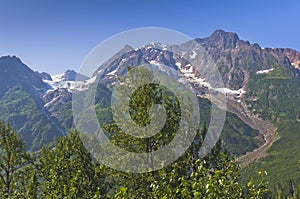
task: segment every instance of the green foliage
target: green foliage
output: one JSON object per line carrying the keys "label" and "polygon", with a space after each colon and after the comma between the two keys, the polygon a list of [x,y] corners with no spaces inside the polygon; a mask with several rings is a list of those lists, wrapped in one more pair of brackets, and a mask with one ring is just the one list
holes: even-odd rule
{"label": "green foliage", "polygon": [[[266,185],[263,179],[256,184],[255,182],[246,187],[239,184],[239,168],[235,161],[222,150],[222,144],[220,140],[210,154],[203,158],[199,156],[199,150],[204,139],[207,129],[205,122],[209,123],[210,103],[199,99],[203,122],[203,128],[198,132],[194,142],[186,152],[174,163],[159,170],[141,174],[125,173],[108,168],[95,162],[81,141],[80,136],[76,131],[71,132],[68,136],[58,139],[54,148],[46,146],[34,156],[33,164],[25,164],[19,165],[18,182],[11,192],[15,193],[14,197],[25,198],[129,198],[175,198],[249,198],[248,196],[255,198],[265,198],[267,191]],[[139,153],[155,151],[171,141],[176,133],[181,115],[178,100],[167,88],[162,87],[158,84],[148,84],[137,88],[129,103],[131,116],[137,125],[146,126],[154,116],[150,108],[156,104],[163,104],[167,114],[166,123],[160,132],[149,138],[138,138],[127,135],[115,124],[110,120],[111,114],[109,101],[96,98],[96,110],[100,117],[101,124],[106,122],[110,123],[104,128],[114,144],[127,150]],[[253,140],[253,146],[246,147],[249,151],[255,144],[254,137],[257,132],[245,125],[234,116],[230,115],[231,119],[226,119],[227,127],[223,133],[226,146],[230,146],[229,144],[235,136],[244,140]],[[125,84],[119,92],[129,93]],[[26,93],[21,90],[19,96],[25,95],[21,99],[25,100]],[[128,106],[128,104],[122,104],[119,106]],[[127,128],[135,128],[135,125]],[[229,133],[224,136],[224,132]],[[234,140],[234,144],[239,143]],[[242,146],[238,145],[241,150]]]}
{"label": "green foliage", "polygon": [[[258,147],[260,143],[256,138],[258,131],[253,129],[246,124],[242,121],[234,114],[227,112],[224,127],[221,134],[222,145],[229,154],[238,156],[246,153],[253,150]],[[111,124],[111,128],[116,128],[113,130],[111,129],[110,131],[119,131],[120,129],[113,125],[112,113],[111,112],[110,107],[104,106],[100,103],[96,103],[95,108],[97,115],[99,123],[103,126],[107,124]],[[211,103],[209,100],[202,98],[198,98],[200,113],[201,125],[204,125],[204,123],[209,124],[210,120]],[[102,101],[106,99],[102,99],[100,98],[97,100]]]}
{"label": "green foliage", "polygon": [[265,176],[267,176],[267,172],[265,171],[259,171],[258,173],[258,177],[257,182],[253,182],[255,181],[252,179],[247,183],[248,193],[247,192],[248,197],[252,199],[261,198],[270,198],[271,194],[271,193],[268,187],[267,188],[268,184],[269,183],[265,180]]}
{"label": "green foliage", "polygon": [[[292,190],[293,192],[293,197],[292,195],[291,199],[299,199],[300,197],[300,185],[297,185],[299,186],[294,189],[296,190]],[[299,170],[300,168],[300,160],[298,161],[299,163]]]}
{"label": "green foliage", "polygon": [[99,171],[95,171],[90,154],[86,150],[81,141],[77,132],[73,131],[65,138],[60,138],[57,143],[54,149],[47,147],[43,147],[40,157],[36,164],[40,178],[40,188],[39,192],[41,193],[40,198],[89,198],[97,193],[102,186],[96,187],[98,180],[101,180],[101,175],[99,175]]}
{"label": "green foliage", "polygon": [[290,198],[292,199],[299,199],[300,197],[300,184],[296,189],[293,195],[294,196]]}
{"label": "green foliage", "polygon": [[[174,163],[160,170],[141,174],[126,173],[110,169],[102,165],[95,164],[90,155],[84,147],[77,132],[73,130],[67,137],[58,139],[55,149],[45,146],[40,153],[35,154],[32,164],[28,164],[28,154],[24,150],[21,140],[16,132],[2,124],[1,129],[1,137],[0,142],[2,151],[0,161],[4,169],[1,173],[2,178],[5,179],[5,171],[8,170],[12,172],[12,185],[8,190],[4,179],[1,183],[3,193],[0,198],[81,198],[85,199],[96,198],[116,198],[120,199],[149,198],[153,199],[164,198],[176,199],[197,198],[249,198],[250,194],[254,198],[265,198],[267,192],[266,183],[263,178],[257,183],[253,183],[247,188],[240,185],[238,181],[238,167],[234,160],[221,151],[220,141],[209,155],[203,159],[199,159],[199,147],[206,133],[206,127],[202,128],[200,132],[196,135],[196,140],[183,156]],[[10,165],[13,169],[6,169],[5,165]],[[15,155],[7,158],[10,153]],[[5,163],[9,160],[10,164]]]}
{"label": "green foliage", "polygon": [[[248,186],[243,186],[239,184],[239,168],[237,164],[220,149],[220,141],[209,155],[202,159],[198,158],[199,146],[202,145],[198,142],[194,142],[184,155],[174,163],[158,171],[143,174],[115,173],[116,179],[120,179],[118,183],[120,186],[114,197],[122,199],[133,198],[156,198],[179,199],[208,198],[216,199],[221,198],[269,198],[269,191],[263,173],[259,173],[260,177],[260,181],[256,182],[253,181],[249,182]],[[203,141],[203,137],[205,134],[206,128],[204,127],[201,132],[198,133],[197,138]]]}
{"label": "green foliage", "polygon": [[275,79],[288,79],[293,77],[290,69],[286,66],[279,66],[277,67],[271,72],[265,75],[266,77],[266,78],[270,79],[274,78]]}
{"label": "green foliage", "polygon": [[[162,128],[160,132],[153,132],[154,136],[145,139],[132,136],[129,135],[124,132],[114,123],[105,127],[111,134],[112,138],[112,142],[117,145],[121,145],[126,150],[134,152],[144,152],[148,153],[157,150],[170,142],[177,132],[180,119],[180,114],[179,110],[180,108],[178,100],[167,88],[162,87],[157,84],[147,84],[143,86],[136,89],[129,103],[129,111],[131,117],[137,126],[145,126],[149,124],[152,118],[156,117],[150,110],[154,105],[158,104],[162,104],[165,108],[167,116],[165,124]],[[129,88],[125,85],[118,89],[123,96],[127,96],[129,92]],[[129,126],[127,130],[132,131],[137,127],[134,126]],[[124,99],[124,103],[119,106],[128,106],[128,105]],[[122,123],[128,123],[125,119]],[[142,76],[147,78],[147,74]],[[123,114],[121,109],[119,114]],[[148,72],[147,70],[139,72]]]}
{"label": "green foliage", "polygon": [[0,185],[1,187],[0,192],[0,196],[3,196],[3,198],[7,198],[14,197],[18,194],[19,184],[21,179],[22,173],[19,168],[27,164],[30,158],[29,154],[25,152],[25,147],[23,141],[14,129],[13,131],[8,123],[6,126],[2,121],[0,124]]}

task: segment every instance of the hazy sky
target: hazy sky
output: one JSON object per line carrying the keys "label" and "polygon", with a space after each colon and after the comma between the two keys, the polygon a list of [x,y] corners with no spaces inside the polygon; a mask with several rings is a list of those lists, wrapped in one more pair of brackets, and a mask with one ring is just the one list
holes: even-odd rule
{"label": "hazy sky", "polygon": [[209,36],[215,29],[221,29],[232,32],[237,32],[240,38],[254,43],[258,43],[263,47],[289,47],[300,51],[300,1],[296,0],[285,1],[267,0],[238,1],[228,0],[224,1],[208,0],[182,1],[170,0],[158,0],[144,1],[140,0],[100,1],[70,1],[46,0],[42,1],[26,0],[0,0],[0,55],[15,55],[21,58],[25,64],[35,70],[44,71],[53,74],[61,73],[69,68],[78,70],[84,59],[93,48],[101,42],[113,35],[132,28],[149,27],[160,27],[174,29],[194,38]]}

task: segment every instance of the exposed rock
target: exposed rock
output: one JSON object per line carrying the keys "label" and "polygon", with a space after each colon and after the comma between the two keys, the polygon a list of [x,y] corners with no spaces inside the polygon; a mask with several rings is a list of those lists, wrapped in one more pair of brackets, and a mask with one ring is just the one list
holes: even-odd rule
{"label": "exposed rock", "polygon": [[78,73],[73,70],[67,70],[64,74],[64,81],[76,81],[74,80],[80,81],[84,81],[90,79],[86,76]]}
{"label": "exposed rock", "polygon": [[40,76],[43,80],[47,80],[52,81],[51,75],[45,72],[40,72],[36,71],[35,73]]}

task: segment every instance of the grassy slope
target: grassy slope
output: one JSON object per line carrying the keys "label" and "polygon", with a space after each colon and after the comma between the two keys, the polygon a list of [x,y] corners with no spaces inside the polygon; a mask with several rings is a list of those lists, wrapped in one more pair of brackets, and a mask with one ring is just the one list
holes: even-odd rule
{"label": "grassy slope", "polygon": [[[254,110],[254,112],[271,121],[277,126],[280,139],[272,145],[272,146],[268,151],[268,156],[242,170],[241,174],[244,180],[256,175],[254,174],[260,169],[266,170],[269,174],[270,187],[274,189],[281,186],[285,191],[287,195],[290,187],[290,180],[294,181],[296,185],[300,183],[300,173],[298,161],[300,158],[300,124],[299,120],[300,110],[300,81],[291,77],[288,71],[284,67],[279,67],[270,73],[263,75],[254,75],[249,85],[248,102],[249,106]],[[254,100],[253,96],[259,97]]]}

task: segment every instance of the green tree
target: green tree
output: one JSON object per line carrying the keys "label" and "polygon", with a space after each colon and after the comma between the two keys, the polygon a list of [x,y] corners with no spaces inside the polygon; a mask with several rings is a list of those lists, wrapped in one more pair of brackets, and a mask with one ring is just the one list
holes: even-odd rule
{"label": "green tree", "polygon": [[[298,185],[297,188],[296,188],[294,193],[292,199],[300,199],[300,185]],[[300,159],[299,161],[299,165],[300,165]],[[299,168],[300,168],[300,167],[299,167]]]}
{"label": "green tree", "polygon": [[15,187],[14,190],[14,194],[12,198],[18,198],[35,199],[39,198],[39,188],[40,184],[38,181],[38,177],[36,167],[35,169],[34,165],[30,164],[21,168],[18,177],[18,182]]}
{"label": "green tree", "polygon": [[300,199],[300,186],[298,186],[295,191],[293,196],[292,199]]}
{"label": "green tree", "polygon": [[30,156],[25,150],[25,146],[22,139],[16,131],[11,128],[10,124],[5,124],[4,122],[0,122],[0,180],[0,184],[1,186],[0,195],[5,198],[10,198],[17,194],[15,190],[18,188],[17,186],[20,179],[21,172],[21,168],[29,163]]}
{"label": "green tree", "polygon": [[258,174],[258,178],[255,182],[253,179],[248,182],[245,189],[246,191],[245,195],[252,199],[258,199],[271,198],[271,193],[268,187],[268,183],[265,178],[268,175],[266,171],[259,171]]}
{"label": "green tree", "polygon": [[[116,198],[155,198],[153,182],[160,178],[160,172],[153,172],[153,159],[151,152],[159,149],[169,143],[173,138],[177,132],[180,119],[179,104],[178,99],[166,88],[160,85],[159,82],[151,83],[153,77],[150,70],[141,67],[139,68],[129,68],[129,75],[122,82],[131,82],[119,86],[118,90],[120,98],[119,100],[120,106],[116,107],[116,113],[120,116],[124,114],[124,110],[129,106],[130,119],[133,121],[134,125],[125,127],[129,131],[136,131],[137,126],[144,127],[150,124],[152,119],[156,117],[155,113],[151,112],[151,108],[152,108],[159,104],[163,106],[165,110],[166,118],[165,124],[160,130],[155,126],[151,129],[154,136],[143,138],[141,138],[129,135],[118,126],[119,124],[113,123],[105,126],[104,128],[111,137],[114,144],[125,149],[125,150],[137,153],[147,153],[148,156],[145,164],[150,163],[149,173],[136,174],[112,171],[111,175],[113,175],[116,180]],[[129,123],[125,115],[120,125]],[[135,90],[132,94],[131,90]],[[143,167],[144,165],[137,165]]]}
{"label": "green tree", "polygon": [[201,143],[197,139],[197,138],[203,141],[203,137],[206,133],[206,127],[204,126],[197,136],[195,141],[182,157],[175,162],[175,163],[164,169],[159,171],[161,178],[156,181],[156,190],[157,196],[163,196],[163,198],[180,198],[184,199],[195,198],[241,198],[242,194],[242,189],[238,182],[239,173],[238,175],[239,168],[232,158],[228,157],[225,153],[221,151],[219,143],[216,145],[208,156],[204,158],[199,158],[199,151]]}
{"label": "green tree", "polygon": [[37,166],[41,177],[41,198],[92,198],[96,195],[105,195],[99,181],[102,179],[102,174],[100,169],[95,170],[95,166],[93,165],[91,157],[81,141],[79,135],[76,131],[73,131],[64,138],[60,138],[57,142],[56,146],[52,149],[49,147],[43,147]]}
{"label": "green tree", "polygon": [[233,198],[242,198],[261,199],[270,198],[270,192],[268,188],[268,183],[265,179],[266,172],[260,171],[258,181],[251,180],[246,186],[242,186],[239,181],[239,167],[233,158],[229,157],[221,148],[221,142],[219,142],[205,158],[199,158],[199,151],[201,143],[197,139],[201,141],[206,133],[206,127],[204,126],[198,134],[195,141],[182,157],[172,164],[160,170],[151,173],[137,174],[126,174],[118,172],[117,178],[121,178],[121,180],[117,182],[120,186],[114,197],[121,199],[134,198],[146,198],[181,199],[208,198],[214,199]]}

